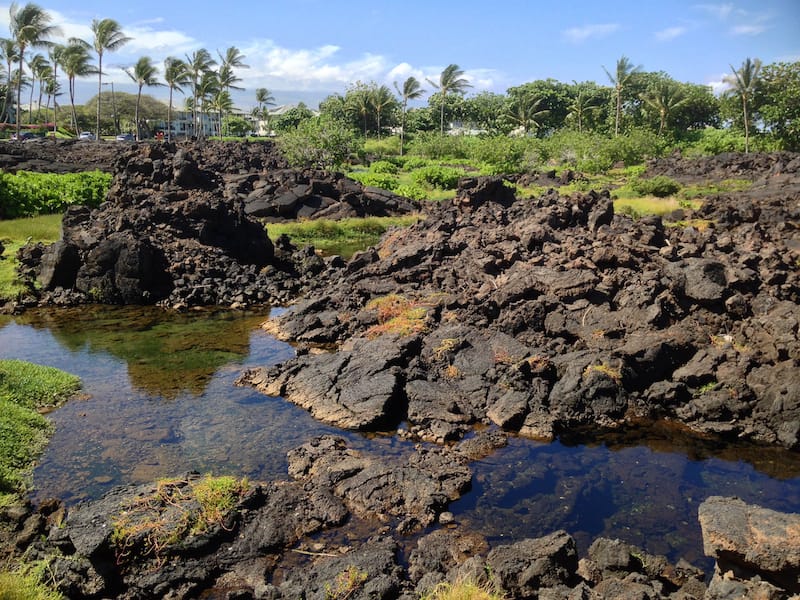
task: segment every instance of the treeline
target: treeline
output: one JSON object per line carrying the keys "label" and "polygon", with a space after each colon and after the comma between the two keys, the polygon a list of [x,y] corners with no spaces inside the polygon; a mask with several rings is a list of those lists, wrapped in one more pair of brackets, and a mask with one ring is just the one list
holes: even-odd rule
{"label": "treeline", "polygon": [[[453,133],[485,135],[511,135],[545,138],[564,130],[608,136],[648,131],[671,142],[690,141],[698,137],[698,132],[710,128],[730,130],[745,135],[745,150],[749,150],[750,136],[760,149],[800,150],[800,62],[762,65],[759,61],[749,59],[726,77],[727,91],[717,97],[709,86],[678,82],[663,72],[645,72],[623,56],[613,69],[606,70],[610,85],[600,85],[594,82],[565,83],[552,79],[534,81],[508,89],[506,94],[485,92],[469,95],[460,70],[453,64],[444,71],[438,81],[428,80],[429,88],[412,78],[395,86],[396,95],[387,86],[372,82],[351,84],[344,94],[333,94],[320,103],[318,119],[328,123],[340,123],[366,137],[381,138],[396,131],[409,135],[446,129]],[[274,119],[272,125],[277,132],[290,131],[316,116],[309,108],[301,105]],[[410,88],[416,89],[415,100],[427,95],[427,106],[407,108],[407,97],[402,93]]]}

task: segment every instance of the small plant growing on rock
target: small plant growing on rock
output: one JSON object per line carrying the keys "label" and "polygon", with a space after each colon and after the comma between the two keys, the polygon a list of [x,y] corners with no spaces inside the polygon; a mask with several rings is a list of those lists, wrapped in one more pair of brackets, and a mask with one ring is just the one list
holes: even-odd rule
{"label": "small plant growing on rock", "polygon": [[470,578],[462,578],[455,582],[443,582],[438,585],[429,593],[422,596],[420,600],[504,600],[505,595],[495,589],[495,586],[489,583],[480,583]]}
{"label": "small plant growing on rock", "polygon": [[361,571],[355,566],[352,565],[337,575],[334,584],[327,583],[325,587],[325,600],[346,600],[352,597],[364,584],[368,577],[367,572]]}
{"label": "small plant growing on rock", "polygon": [[393,294],[388,296],[374,299],[367,304],[367,310],[375,310],[378,314],[378,324],[369,328],[366,333],[368,338],[374,338],[384,334],[393,334],[404,337],[423,332],[426,327],[426,320],[428,308],[423,302],[413,301],[402,296]]}
{"label": "small plant growing on rock", "polygon": [[661,198],[671,196],[677,193],[681,188],[680,183],[666,176],[659,175],[651,178],[643,179],[637,179],[631,182],[631,188],[638,194],[643,196],[650,195]]}
{"label": "small plant growing on rock", "polygon": [[440,343],[433,351],[434,358],[438,361],[443,360],[448,353],[453,351],[457,347],[460,342],[459,338],[444,338]]}
{"label": "small plant growing on rock", "polygon": [[620,367],[614,367],[604,362],[598,365],[596,364],[588,365],[585,369],[583,374],[585,378],[594,373],[599,373],[613,380],[615,383],[620,384],[622,380],[622,373]]}

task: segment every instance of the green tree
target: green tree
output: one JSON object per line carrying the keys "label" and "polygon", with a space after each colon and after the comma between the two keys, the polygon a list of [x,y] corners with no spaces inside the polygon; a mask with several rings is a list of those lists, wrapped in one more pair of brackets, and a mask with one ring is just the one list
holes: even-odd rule
{"label": "green tree", "polygon": [[75,104],[75,88],[76,78],[83,77],[94,74],[95,69],[91,63],[91,58],[89,54],[90,45],[83,40],[75,39],[71,39],[61,54],[60,63],[68,80],[68,90],[70,98],[72,121],[76,134],[79,129]]}
{"label": "green tree", "polygon": [[113,52],[119,49],[132,39],[124,35],[118,22],[110,18],[106,18],[101,20],[94,19],[91,24],[91,29],[93,33],[93,48],[97,54],[98,60],[97,72],[98,76],[98,100],[96,118],[96,139],[98,142],[101,138],[100,125],[100,118],[102,91],[103,61],[103,57],[106,52]]}
{"label": "green tree", "polygon": [[224,115],[227,115],[233,112],[234,108],[234,104],[229,92],[219,85],[216,89],[214,94],[210,97],[208,105],[210,109],[216,112],[218,117],[218,134],[221,138],[223,134],[222,128]]}
{"label": "green tree", "polygon": [[507,134],[508,128],[503,118],[508,111],[509,100],[507,96],[487,91],[483,91],[463,100],[462,113],[462,118],[476,128],[495,133],[500,130]]}
{"label": "green tree", "polygon": [[17,80],[16,109],[16,132],[19,137],[21,121],[20,109],[21,91],[24,73],[24,60],[25,50],[29,47],[39,47],[47,45],[48,38],[59,33],[59,29],[51,24],[52,16],[37,5],[30,3],[21,8],[13,1],[9,8],[10,22],[10,31],[18,49],[19,76]]}
{"label": "green tree", "polygon": [[138,87],[137,98],[135,113],[136,141],[140,140],[140,123],[139,109],[141,100],[142,90],[145,86],[151,87],[164,85],[157,80],[158,68],[154,65],[149,57],[143,56],[137,62],[132,69],[125,69],[125,71]]}
{"label": "green tree", "polygon": [[622,107],[622,93],[624,88],[629,82],[634,74],[641,70],[641,66],[634,66],[626,56],[623,56],[617,60],[615,71],[613,75],[604,67],[603,68],[614,87],[615,107],[615,122],[614,135],[618,136]]}
{"label": "green tree", "polygon": [[268,134],[271,128],[270,125],[270,117],[269,106],[275,106],[276,102],[274,97],[267,88],[258,88],[255,90],[255,94],[257,105],[257,113],[252,114],[257,122],[263,120],[267,122],[267,128]]}
{"label": "green tree", "polygon": [[573,80],[573,93],[572,100],[567,108],[567,116],[572,118],[576,123],[578,128],[578,132],[582,133],[587,120],[591,119],[601,108],[601,101],[595,84],[583,83],[579,83]]}
{"label": "green tree", "polygon": [[547,108],[549,112],[541,117],[539,123],[541,131],[553,131],[563,127],[569,110],[569,106],[572,96],[572,88],[568,85],[552,79],[537,80],[514,87],[508,89],[509,102],[519,104],[519,100],[525,97],[537,97],[542,99],[542,106]]}
{"label": "green tree", "polygon": [[[227,92],[230,99],[230,89],[240,90],[244,89],[235,85],[243,80],[235,74],[234,69],[241,68],[250,68],[244,61],[245,57],[238,48],[232,46],[227,49],[224,55],[218,51],[217,52],[220,58],[220,67],[218,71],[218,76],[219,84],[223,91]],[[220,114],[220,129],[222,126],[222,114]]]}
{"label": "green tree", "polygon": [[765,127],[784,149],[792,151],[800,151],[800,61],[790,62],[782,62],[765,65],[761,71],[760,78],[760,84],[757,88],[754,102]]}
{"label": "green tree", "polygon": [[538,129],[540,125],[540,120],[550,112],[549,109],[543,108],[544,98],[536,96],[532,94],[528,94],[514,98],[510,105],[507,115],[513,123],[522,128],[523,135],[527,135],[529,131]]}
{"label": "green tree", "polygon": [[5,91],[3,98],[2,121],[4,123],[8,122],[10,115],[9,107],[13,103],[12,88],[12,72],[13,64],[19,60],[18,49],[17,45],[14,39],[6,38],[0,39],[0,56],[5,60],[7,69]]}
{"label": "green tree", "polygon": [[464,76],[464,72],[457,64],[450,64],[442,71],[438,82],[426,79],[432,86],[439,91],[441,103],[440,114],[440,133],[444,136],[444,125],[445,103],[448,93],[463,94],[466,90],[472,86]]}
{"label": "green tree", "polygon": [[275,120],[274,126],[277,131],[282,132],[288,132],[298,128],[303,123],[313,118],[314,114],[302,101],[296,106],[288,109],[278,116]]}
{"label": "green tree", "polygon": [[277,139],[282,152],[291,164],[298,167],[313,167],[321,169],[330,169],[341,166],[356,149],[358,145],[355,133],[348,123],[337,120],[322,115],[318,117],[311,117],[301,120],[295,128],[289,128]]}
{"label": "green tree", "polygon": [[376,114],[377,126],[377,136],[379,140],[381,136],[381,116],[393,108],[396,108],[397,102],[390,90],[386,85],[381,85],[373,89],[369,99],[372,107]]}
{"label": "green tree", "polygon": [[732,73],[725,76],[722,80],[731,87],[725,94],[737,96],[741,99],[744,131],[745,135],[745,153],[749,153],[750,116],[748,112],[748,106],[751,102],[757,86],[762,65],[761,61],[757,58],[752,60],[748,57],[738,71],[731,66]]}
{"label": "green tree", "polygon": [[183,87],[190,83],[190,76],[185,63],[181,59],[170,56],[164,60],[164,79],[169,89],[169,95],[167,121],[167,141],[171,141],[172,127],[172,118],[173,96],[175,91],[183,93]]}
{"label": "green tree", "polygon": [[38,81],[39,87],[39,98],[37,108],[37,120],[41,114],[41,100],[43,92],[43,81],[51,72],[48,60],[42,54],[36,53],[28,62],[28,67],[31,73],[31,84],[28,113],[28,122],[33,124],[33,117],[32,113],[33,99],[36,84]]}
{"label": "green tree", "polygon": [[411,76],[405,80],[401,89],[395,81],[394,87],[402,99],[402,109],[400,139],[400,155],[402,156],[404,152],[404,138],[406,126],[406,117],[408,101],[418,99],[425,93],[419,81],[415,77]]}
{"label": "green tree", "polygon": [[193,133],[198,136],[198,113],[201,107],[201,86],[204,75],[209,72],[211,68],[217,64],[206,49],[202,48],[186,56],[187,70],[191,81],[192,89],[191,108],[193,119]]}
{"label": "green tree", "polygon": [[364,137],[367,138],[368,134],[368,117],[371,112],[371,88],[357,81],[355,89],[349,89],[345,97],[345,104],[351,114],[359,115],[363,121],[363,125]]}
{"label": "green tree", "polygon": [[653,90],[641,96],[642,101],[656,114],[658,115],[659,121],[658,135],[662,135],[669,119],[676,109],[687,103],[688,100],[676,82],[668,81],[663,81]]}

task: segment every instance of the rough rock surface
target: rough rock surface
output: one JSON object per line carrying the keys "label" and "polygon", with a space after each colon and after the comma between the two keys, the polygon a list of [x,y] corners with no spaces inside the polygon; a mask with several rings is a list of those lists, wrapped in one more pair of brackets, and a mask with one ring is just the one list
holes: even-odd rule
{"label": "rough rock surface", "polygon": [[[263,216],[266,212],[251,210],[255,184],[260,203],[289,192],[296,197],[282,217],[387,215],[417,210],[419,205],[396,196],[367,191],[359,184],[330,173],[289,170],[272,143],[189,142],[178,144],[157,143],[115,145],[114,176],[106,201],[96,210],[72,206],[63,217],[63,240],[47,246],[28,246],[20,252],[21,273],[32,283],[36,279],[43,292],[30,302],[68,304],[90,301],[129,304],[161,303],[175,308],[196,305],[243,305],[288,302],[305,292],[308,282],[337,261],[324,261],[309,248],[298,250],[285,239],[269,240],[264,229],[251,215]],[[335,196],[335,201],[317,202],[323,193]],[[309,188],[309,194],[301,197],[298,185]]]}
{"label": "rough rock surface", "polygon": [[707,499],[700,505],[698,513],[703,535],[704,553],[716,559],[716,570],[711,586],[712,590],[737,585],[746,587],[751,579],[759,578],[772,587],[800,594],[800,514],[787,514],[747,504],[740,499],[714,496]]}
{"label": "rough rock surface", "polygon": [[[356,255],[341,271],[329,273],[316,290],[268,327],[300,345],[339,348],[335,353],[304,353],[282,365],[245,374],[241,381],[300,404],[327,422],[357,429],[395,423],[405,414],[411,435],[439,442],[458,438],[478,423],[489,423],[539,439],[582,427],[613,427],[643,419],[677,419],[699,432],[782,445],[792,449],[800,445],[800,274],[800,192],[787,194],[785,177],[755,192],[708,199],[695,216],[708,226],[666,226],[657,216],[635,220],[615,214],[609,196],[592,192],[564,197],[552,190],[537,199],[513,201],[494,178],[466,180],[455,201],[430,208],[426,220],[386,236],[378,247]],[[390,314],[378,307],[389,298],[399,309]]]}

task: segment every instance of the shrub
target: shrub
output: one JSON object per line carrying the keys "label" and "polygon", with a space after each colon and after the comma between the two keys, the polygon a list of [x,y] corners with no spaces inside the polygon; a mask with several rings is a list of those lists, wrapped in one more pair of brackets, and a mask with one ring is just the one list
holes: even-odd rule
{"label": "shrub", "polygon": [[392,162],[384,160],[380,160],[372,163],[369,168],[370,172],[380,174],[391,174],[396,175],[399,171],[399,167]]}
{"label": "shrub", "polygon": [[421,185],[426,185],[446,190],[455,189],[458,184],[458,180],[466,174],[463,170],[449,167],[433,166],[427,166],[414,171],[412,175],[414,182]]}
{"label": "shrub", "polygon": [[468,154],[465,141],[467,138],[460,136],[443,136],[438,132],[424,132],[416,135],[414,139],[409,145],[409,154],[421,156],[432,160],[453,159],[464,159],[468,158]]}
{"label": "shrub", "polygon": [[427,194],[423,188],[415,184],[404,184],[399,186],[393,191],[398,195],[415,200],[426,200]]}
{"label": "shrub", "polygon": [[406,156],[404,162],[404,168],[408,170],[414,170],[426,166],[430,164],[429,160],[422,157],[416,156]]}
{"label": "shrub", "polygon": [[391,174],[368,172],[355,172],[348,175],[353,179],[361,183],[366,186],[371,186],[393,191],[398,187],[399,183],[397,176]]}
{"label": "shrub", "polygon": [[63,212],[68,206],[81,204],[96,208],[105,198],[111,183],[111,175],[98,171],[66,174],[36,173],[20,171],[15,174],[5,173],[0,174],[0,218],[6,219]]}
{"label": "shrub", "polygon": [[358,145],[355,135],[348,126],[334,119],[320,117],[301,121],[295,129],[284,132],[277,140],[279,147],[290,164],[297,167],[303,167],[312,166],[323,169],[329,169],[341,166],[352,153],[357,149]]}
{"label": "shrub", "polygon": [[399,154],[400,150],[400,139],[396,136],[392,136],[380,139],[369,139],[364,142],[364,152],[369,155],[377,156],[382,158]]}
{"label": "shrub", "polygon": [[659,197],[667,197],[675,194],[681,189],[681,185],[676,181],[666,176],[661,175],[646,179],[636,179],[630,183],[632,189],[638,194],[643,196],[648,195]]}

